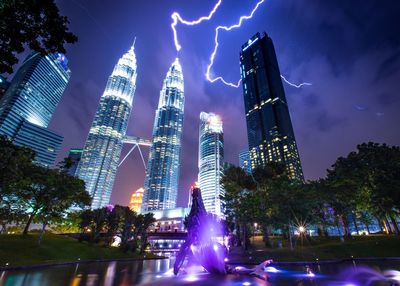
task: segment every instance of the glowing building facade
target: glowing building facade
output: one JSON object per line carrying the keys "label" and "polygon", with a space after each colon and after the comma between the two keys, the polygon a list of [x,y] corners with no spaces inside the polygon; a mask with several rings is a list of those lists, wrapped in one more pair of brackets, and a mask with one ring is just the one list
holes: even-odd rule
{"label": "glowing building facade", "polygon": [[133,99],[136,86],[137,68],[136,57],[134,51],[134,45],[131,49],[120,58],[108,80],[105,90],[102,96],[86,141],[76,173],[86,184],[86,189],[93,198],[91,208],[94,209],[106,206],[109,202],[116,174],[122,147],[122,140],[125,136],[132,106]]}
{"label": "glowing building facade", "polygon": [[25,146],[30,148],[36,153],[35,162],[44,166],[51,167],[54,163],[55,159],[62,143],[63,137],[49,130],[48,126],[70,78],[71,72],[68,67],[68,59],[62,54],[56,53],[43,56],[38,53],[31,53],[24,61],[16,73],[0,101],[0,135],[4,135],[8,137],[17,145]]}
{"label": "glowing building facade", "polygon": [[175,60],[168,71],[161,90],[158,107],[156,111],[152,137],[152,144],[150,150],[148,163],[144,187],[145,191],[142,206],[142,212],[147,211],[175,208],[176,204],[178,187],[181,147],[181,138],[183,126],[184,110],[184,80],[181,66],[178,59]]}
{"label": "glowing building facade", "polygon": [[240,57],[240,65],[244,99],[247,127],[249,150],[252,169],[272,161],[283,163],[286,167],[289,177],[293,179],[304,180],[301,164],[291,121],[284,89],[282,83],[280,72],[273,44],[272,39],[265,34],[261,35],[258,33],[242,46]]}
{"label": "glowing building facade", "polygon": [[134,192],[131,197],[130,203],[129,204],[129,208],[137,213],[140,213],[143,199],[144,189],[142,188],[140,188]]}
{"label": "glowing building facade", "polygon": [[223,205],[220,196],[224,196],[224,189],[221,180],[224,170],[224,151],[223,128],[221,117],[212,113],[200,112],[200,119],[199,141],[198,166],[199,170],[198,177],[198,181],[202,196],[204,205],[208,213],[212,213],[218,216],[223,216]]}
{"label": "glowing building facade", "polygon": [[252,173],[251,165],[250,154],[248,150],[246,149],[247,150],[242,150],[239,154],[239,164],[240,168],[242,168],[245,172],[249,174]]}

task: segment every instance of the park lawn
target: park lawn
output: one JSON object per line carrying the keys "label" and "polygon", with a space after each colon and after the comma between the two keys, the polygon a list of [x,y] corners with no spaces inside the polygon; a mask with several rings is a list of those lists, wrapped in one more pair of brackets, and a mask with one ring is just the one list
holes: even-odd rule
{"label": "park lawn", "polygon": [[[353,256],[355,258],[382,257],[400,257],[400,236],[371,235],[367,236],[356,236],[352,238],[346,238],[344,242],[340,242],[339,237],[303,239],[303,243],[297,238],[297,246],[294,251],[289,249],[287,241],[277,238],[272,239],[274,247],[270,248],[266,248],[263,243],[261,237],[252,238],[252,248],[246,253],[236,248],[230,256],[231,263],[258,263],[268,259],[272,259],[277,262],[310,261],[336,260],[341,259],[349,259]],[[283,248],[277,248],[278,240],[283,241]]]}
{"label": "park lawn", "polygon": [[[124,253],[117,248],[107,248],[102,246],[89,244],[85,242],[80,243],[74,238],[58,235],[46,233],[40,246],[38,244],[38,234],[31,234],[25,237],[19,234],[9,235],[0,235],[0,267],[5,267],[8,262],[8,267],[42,264],[69,262],[91,260],[133,259],[144,259],[143,255],[132,253]],[[145,258],[155,258],[156,256],[146,253]]]}

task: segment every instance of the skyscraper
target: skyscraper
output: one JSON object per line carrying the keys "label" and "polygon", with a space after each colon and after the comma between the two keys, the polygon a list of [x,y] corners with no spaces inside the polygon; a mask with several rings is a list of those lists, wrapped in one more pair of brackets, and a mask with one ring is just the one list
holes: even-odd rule
{"label": "skyscraper", "polygon": [[76,175],[86,182],[86,189],[93,198],[91,209],[103,207],[109,203],[116,174],[122,147],[122,140],[125,136],[132,106],[132,102],[136,86],[137,68],[136,58],[133,45],[118,61],[114,68],[112,73],[108,79],[104,92],[102,96],[86,141]]}
{"label": "skyscraper", "polygon": [[242,46],[240,57],[240,64],[243,89],[249,149],[252,169],[259,166],[263,166],[268,162],[273,161],[283,163],[286,167],[289,177],[293,179],[303,180],[303,174],[287,103],[285,93],[283,87],[278,64],[272,39],[265,34],[261,35],[258,33]]}
{"label": "skyscraper", "polygon": [[132,194],[131,199],[129,204],[129,208],[134,211],[138,213],[140,213],[143,199],[144,190],[143,188],[139,188]]}
{"label": "skyscraper", "polygon": [[83,149],[74,148],[69,150],[68,158],[70,161],[71,165],[68,169],[68,174],[72,176],[75,176],[77,168],[81,159],[82,155]]}
{"label": "skyscraper", "polygon": [[206,208],[207,212],[212,213],[218,216],[223,216],[223,206],[220,197],[224,195],[224,190],[223,186],[220,182],[224,172],[224,146],[222,121],[220,117],[212,113],[200,112],[200,119],[199,142],[199,150],[198,165],[199,171],[198,176],[198,180],[202,195],[205,208]]}
{"label": "skyscraper", "polygon": [[239,164],[240,168],[242,168],[245,172],[250,174],[252,172],[251,165],[250,154],[248,150],[246,149],[244,150],[242,150],[239,154]]}
{"label": "skyscraper", "polygon": [[53,115],[69,80],[71,72],[68,67],[68,61],[64,55],[58,53],[42,56],[38,53],[32,53],[25,60],[16,73],[0,102],[0,134],[8,136],[15,144],[25,146],[34,150],[36,154],[35,161],[38,163],[49,167],[53,165],[57,154],[63,139],[63,137],[47,129]]}
{"label": "skyscraper", "polygon": [[183,125],[184,111],[184,82],[182,69],[177,57],[168,71],[161,90],[158,107],[156,111],[152,137],[152,144],[150,149],[148,166],[147,167],[144,187],[145,191],[142,206],[142,211],[160,210],[165,209],[174,208],[176,205],[178,186],[181,148],[181,138]]}

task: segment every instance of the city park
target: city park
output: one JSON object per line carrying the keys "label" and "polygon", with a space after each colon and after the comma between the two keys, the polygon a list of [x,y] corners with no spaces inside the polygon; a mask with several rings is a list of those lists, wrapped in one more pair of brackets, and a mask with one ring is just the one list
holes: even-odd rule
{"label": "city park", "polygon": [[[193,198],[191,210],[185,219],[186,239],[177,254],[173,271],[183,277],[180,281],[164,280],[167,285],[195,282],[205,285],[212,280],[217,284],[226,281],[219,278],[204,276],[193,278],[188,270],[193,266],[189,263],[182,268],[187,257],[193,259],[209,273],[226,275],[235,274],[241,285],[258,285],[256,278],[266,279],[278,272],[281,265],[298,265],[293,273],[304,272],[295,276],[313,280],[317,267],[326,263],[348,262],[354,264],[371,259],[380,259],[378,264],[387,259],[400,257],[400,238],[399,221],[400,199],[400,147],[369,142],[359,144],[346,157],[339,157],[327,171],[326,176],[317,180],[304,182],[290,179],[283,164],[272,162],[249,173],[239,167],[231,167],[225,170],[223,177],[225,213],[224,219],[217,218],[205,212],[200,189],[193,187],[192,194]],[[86,274],[92,263],[106,263],[100,267],[106,274],[104,285],[108,285],[109,273],[122,265],[142,265],[143,261],[156,261],[149,264],[168,273],[171,269],[170,265],[162,266],[165,255],[151,250],[148,239],[149,229],[156,221],[152,213],[140,214],[127,207],[116,205],[90,210],[91,199],[83,181],[67,173],[71,163],[66,159],[53,169],[40,166],[34,163],[35,153],[28,148],[16,146],[8,138],[1,136],[0,141],[0,268],[0,286],[6,272],[56,266],[75,267],[71,285],[78,285],[83,278],[89,283],[91,273],[86,279],[76,273],[81,264]],[[56,7],[48,0],[54,21],[43,21],[30,26],[10,10],[2,8],[0,15],[14,25],[16,30],[28,32],[18,34],[16,41],[7,41],[6,37],[13,38],[16,34],[2,35],[1,43],[8,42],[0,63],[0,72],[12,72],[13,66],[18,60],[13,53],[23,51],[23,44],[43,53],[64,50],[63,43],[73,43],[77,38],[67,30],[67,20],[59,15]],[[394,270],[385,276],[380,276],[374,272],[373,276],[398,286],[400,274]],[[214,241],[210,232],[214,226],[227,242],[225,246]],[[20,12],[28,16],[34,13],[27,1],[22,1]],[[52,38],[47,42],[37,42],[37,37]],[[159,275],[152,275],[150,282],[154,284]],[[115,245],[115,237],[119,237],[119,243]]]}

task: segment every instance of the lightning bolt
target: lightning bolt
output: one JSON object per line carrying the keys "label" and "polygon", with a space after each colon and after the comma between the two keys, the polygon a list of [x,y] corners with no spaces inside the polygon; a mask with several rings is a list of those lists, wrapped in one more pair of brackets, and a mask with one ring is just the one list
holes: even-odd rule
{"label": "lightning bolt", "polygon": [[[213,78],[211,76],[211,69],[214,63],[215,58],[218,50],[219,44],[219,32],[222,30],[226,31],[230,31],[237,28],[240,28],[243,22],[244,21],[252,18],[254,14],[257,10],[260,5],[266,1],[264,0],[260,0],[254,7],[249,15],[241,16],[239,19],[238,23],[234,24],[230,26],[219,26],[215,28],[214,47],[213,51],[210,57],[210,61],[207,67],[206,71],[205,76],[208,81],[212,83],[219,81],[228,86],[236,88],[240,87],[241,79],[236,83],[228,82],[221,76]],[[176,27],[179,22],[186,25],[191,26],[197,25],[206,20],[210,20],[222,2],[222,0],[219,0],[216,4],[211,11],[208,16],[203,16],[198,19],[193,21],[189,21],[185,20],[175,11],[171,16],[173,20],[171,27],[173,31],[174,42],[177,52],[181,51],[181,46],[178,39]],[[281,74],[281,78],[289,85],[296,88],[300,88],[303,86],[309,86],[313,84],[305,82],[298,84],[293,83],[288,80]]]}
{"label": "lightning bolt", "polygon": [[304,82],[299,84],[295,84],[286,79],[283,75],[280,75],[283,80],[289,85],[296,88],[301,88],[303,86],[311,86],[312,84],[313,83]]}
{"label": "lightning bolt", "polygon": [[174,43],[177,51],[179,52],[182,48],[179,42],[177,34],[176,26],[178,23],[178,21],[183,24],[190,26],[192,26],[197,25],[206,20],[210,20],[222,2],[222,0],[219,0],[211,11],[208,16],[204,16],[199,18],[199,19],[192,21],[188,21],[183,19],[179,14],[180,13],[175,12],[170,16],[173,20],[171,27],[173,31],[174,39]]}

